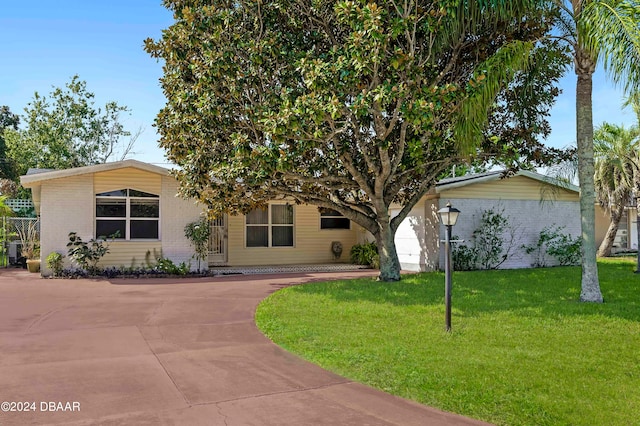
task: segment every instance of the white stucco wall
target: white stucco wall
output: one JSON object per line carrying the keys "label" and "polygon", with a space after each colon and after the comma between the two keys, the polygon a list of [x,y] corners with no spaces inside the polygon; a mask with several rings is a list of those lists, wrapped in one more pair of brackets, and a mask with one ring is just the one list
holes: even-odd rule
{"label": "white stucco wall", "polygon": [[[396,248],[402,270],[411,271],[426,271],[436,269],[438,265],[437,218],[438,200],[426,200],[424,199],[416,204],[407,217],[403,221],[398,228],[395,237]],[[399,212],[401,208],[391,208],[391,216],[395,217]]]}
{"label": "white stucco wall", "polygon": [[[176,180],[169,176],[162,176],[161,210],[160,213],[162,248],[162,253],[164,257],[173,261],[176,265],[182,262],[191,263],[191,270],[197,269],[197,261],[193,259],[194,249],[185,236],[184,229],[187,224],[198,220],[203,209],[201,205],[196,204],[195,200],[186,200],[176,196],[178,185]],[[201,262],[200,269],[207,269],[207,259]]]}
{"label": "white stucco wall", "polygon": [[[575,237],[580,235],[580,215],[578,202],[566,201],[511,200],[487,199],[457,199],[452,201],[453,205],[461,211],[457,224],[453,227],[452,235],[464,239],[466,244],[470,245],[473,231],[478,228],[483,211],[491,209],[498,211],[504,208],[503,214],[509,217],[509,222],[514,227],[515,236],[513,243],[515,254],[499,267],[505,269],[531,267],[536,255],[527,255],[521,247],[523,245],[535,245],[543,228],[552,225],[565,227],[561,232]],[[444,268],[444,254],[442,249],[439,254],[439,261],[440,269]],[[553,258],[546,257],[548,266],[557,264]],[[440,199],[440,209],[446,205],[447,199]],[[444,226],[439,225],[440,235],[445,236]],[[510,235],[505,235],[504,239],[510,239]]]}
{"label": "white stucco wall", "polygon": [[[51,272],[46,263],[46,258],[50,252],[56,251],[66,256],[68,237],[69,232],[76,232],[85,242],[93,238],[94,225],[93,221],[95,205],[93,190],[93,175],[85,175],[51,180],[42,184],[41,195],[41,273],[48,276]],[[70,266],[69,259],[65,257],[64,262],[66,268]]]}

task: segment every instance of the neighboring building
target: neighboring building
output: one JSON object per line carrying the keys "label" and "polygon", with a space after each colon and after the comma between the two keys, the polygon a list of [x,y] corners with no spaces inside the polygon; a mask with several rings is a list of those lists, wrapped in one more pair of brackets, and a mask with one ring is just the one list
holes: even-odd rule
{"label": "neighboring building", "polygon": [[[177,198],[178,184],[167,169],[132,160],[21,176],[22,185],[31,189],[36,210],[41,219],[41,259],[53,251],[67,254],[68,233],[75,232],[86,241],[118,230],[121,236],[110,244],[110,252],[101,260],[100,266],[143,266],[147,257],[160,254],[176,263],[192,261],[193,250],[184,234],[184,226],[199,219],[204,209],[196,202]],[[580,227],[577,187],[559,187],[540,174],[523,171],[503,180],[501,171],[444,180],[418,203],[398,229],[396,242],[402,268],[408,270],[432,270],[443,266],[438,242],[444,230],[438,225],[437,211],[449,201],[462,212],[453,233],[463,239],[469,239],[483,210],[494,208],[503,209],[518,228],[518,245],[534,243],[543,227],[549,225],[565,226],[567,234],[578,235]],[[246,215],[225,216],[213,221],[208,264],[235,266],[262,265],[317,264],[349,261],[349,253],[352,246],[367,239],[364,230],[336,212],[323,210],[311,205],[298,205],[281,200],[270,202],[266,210],[255,210]],[[521,255],[504,264],[506,268],[530,267],[532,259]],[[333,242],[341,242],[343,254],[336,260],[332,251]],[[400,212],[397,206],[392,208],[392,214]],[[43,263],[43,274],[49,272]]]}
{"label": "neighboring building", "polygon": [[[621,252],[638,249],[637,220],[637,209],[635,205],[630,205],[626,207],[619,224],[619,227],[612,248],[612,253]],[[596,204],[596,247],[599,247],[606,235],[610,222],[610,215],[607,210]]]}

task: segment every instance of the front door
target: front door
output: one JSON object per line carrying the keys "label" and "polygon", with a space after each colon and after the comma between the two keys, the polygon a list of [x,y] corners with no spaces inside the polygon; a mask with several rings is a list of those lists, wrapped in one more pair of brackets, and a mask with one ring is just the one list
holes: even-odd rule
{"label": "front door", "polygon": [[210,266],[219,265],[226,265],[227,261],[227,215],[223,215],[210,221],[211,231],[209,242],[208,263]]}

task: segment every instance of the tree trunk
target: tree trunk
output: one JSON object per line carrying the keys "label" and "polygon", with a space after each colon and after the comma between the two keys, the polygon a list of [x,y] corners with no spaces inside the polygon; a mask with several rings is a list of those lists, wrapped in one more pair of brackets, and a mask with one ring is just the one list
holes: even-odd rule
{"label": "tree trunk", "polygon": [[616,205],[610,209],[611,219],[607,232],[598,250],[597,255],[599,257],[607,257],[611,255],[612,246],[619,228],[619,223],[621,219],[622,215],[624,211],[624,205],[620,206]]}
{"label": "tree trunk", "polygon": [[400,265],[397,253],[394,239],[395,237],[395,233],[392,229],[388,221],[384,221],[387,223],[379,224],[379,230],[375,235],[377,245],[380,264],[380,271],[379,280],[385,282],[400,281]]}
{"label": "tree trunk", "polygon": [[582,241],[582,275],[580,300],[586,302],[592,302],[603,303],[603,298],[600,290],[596,257],[595,232],[595,203],[593,129],[592,104],[592,76],[595,69],[595,63],[581,47],[576,47],[575,58],[575,68],[577,76],[576,99],[576,123],[577,139],[578,173],[580,188],[580,202]]}

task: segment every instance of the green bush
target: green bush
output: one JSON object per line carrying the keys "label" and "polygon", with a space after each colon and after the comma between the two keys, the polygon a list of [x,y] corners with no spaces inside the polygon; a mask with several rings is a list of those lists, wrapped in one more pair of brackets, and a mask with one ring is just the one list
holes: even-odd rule
{"label": "green bush", "polygon": [[183,276],[189,274],[190,270],[190,265],[183,262],[177,265],[169,259],[161,257],[156,259],[157,262],[155,266],[155,270],[171,275],[178,275]]}
{"label": "green bush", "polygon": [[[504,208],[496,208],[482,211],[479,225],[472,233],[470,244],[456,243],[452,245],[452,262],[455,270],[497,269],[501,265],[513,254],[516,231],[516,227],[511,224],[509,217],[504,214]],[[458,239],[454,236],[453,240]]]}
{"label": "green bush", "polygon": [[[466,271],[475,270],[477,262],[478,256],[478,250],[474,247],[467,246],[463,244],[454,243],[456,244],[452,244],[452,252],[451,250],[452,257],[453,269],[459,271]],[[456,236],[453,236],[452,239],[456,240],[460,239]]]}
{"label": "green bush", "polygon": [[[97,265],[101,258],[109,252],[109,244],[103,239],[92,239],[88,242],[84,242],[76,232],[69,232],[69,241],[67,244],[69,258],[79,266],[90,274],[96,274],[100,271]],[[118,234],[114,234],[108,238],[117,238]]]}
{"label": "green bush", "polygon": [[46,264],[52,271],[54,276],[60,276],[63,270],[63,260],[64,256],[57,252],[51,252],[46,259]]}
{"label": "green bush", "polygon": [[553,225],[543,228],[535,244],[522,246],[526,253],[534,255],[533,267],[542,267],[547,266],[547,255],[555,258],[560,265],[574,265],[579,263],[581,258],[581,241],[579,237],[574,238],[570,235],[562,232],[563,227]]}
{"label": "green bush", "polygon": [[209,221],[205,218],[201,218],[200,220],[187,224],[184,229],[185,235],[195,250],[193,257],[197,260],[197,268],[199,272],[201,261],[207,260],[208,252],[208,243],[211,233],[211,227]]}
{"label": "green bush", "polygon": [[362,265],[367,265],[371,266],[375,268],[379,268],[379,259],[377,245],[373,243],[357,244],[352,247],[350,253],[350,259],[352,263]]}

